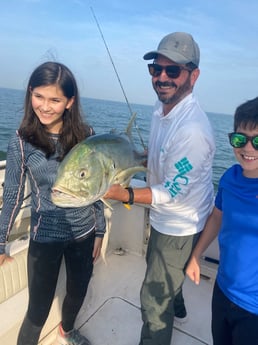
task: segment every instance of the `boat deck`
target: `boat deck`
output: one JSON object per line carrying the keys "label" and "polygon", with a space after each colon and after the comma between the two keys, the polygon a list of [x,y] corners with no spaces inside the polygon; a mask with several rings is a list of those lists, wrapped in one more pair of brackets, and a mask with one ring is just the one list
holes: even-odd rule
{"label": "boat deck", "polygon": [[[133,205],[129,212],[121,203],[112,203],[113,209],[105,208],[107,229],[102,248],[102,256],[95,265],[93,276],[90,282],[87,295],[76,322],[76,326],[83,334],[89,338],[93,345],[138,345],[142,323],[141,318],[139,294],[145,271],[145,256],[150,228],[148,209],[140,205]],[[7,296],[0,305],[1,315],[5,315],[0,324],[0,345],[15,345],[19,329],[27,308],[28,298],[26,268],[26,249],[28,245],[28,236],[23,236],[28,233],[29,213],[25,206],[14,226],[13,232],[17,231],[18,238],[10,243],[10,254],[17,256],[14,262],[1,266],[0,273],[0,287]],[[187,278],[184,284],[184,296],[189,320],[184,324],[175,323],[171,345],[211,345],[211,298],[214,280],[216,275],[217,265],[203,260],[202,267],[203,279],[198,287]],[[42,331],[42,338],[38,345],[56,345],[55,340],[58,324],[61,318],[61,307],[65,291],[65,275],[64,265],[62,265],[55,297],[49,317]],[[218,257],[218,248],[216,240],[204,255],[216,261]],[[117,250],[117,248],[124,248],[124,250]]]}
{"label": "boat deck", "polygon": [[[82,333],[89,338],[93,345],[138,345],[140,332],[142,324],[140,310],[139,292],[145,271],[145,261],[143,256],[128,253],[123,255],[109,254],[103,263],[101,258],[96,264],[95,272],[91,281],[86,299],[77,319],[76,326]],[[188,321],[184,324],[175,323],[171,345],[199,345],[204,344],[208,345],[212,344],[210,321],[211,319],[211,298],[214,279],[202,279],[200,285],[196,286],[187,278],[184,284],[184,295],[186,306],[188,313]],[[53,344],[54,335],[56,331],[55,329],[47,339],[48,340],[40,342],[40,345]]]}

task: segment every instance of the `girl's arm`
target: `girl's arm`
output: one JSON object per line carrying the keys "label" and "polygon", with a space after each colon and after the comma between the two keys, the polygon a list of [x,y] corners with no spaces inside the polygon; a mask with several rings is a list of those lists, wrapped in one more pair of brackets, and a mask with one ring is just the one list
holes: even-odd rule
{"label": "girl's arm", "polygon": [[[1,213],[0,218],[0,255],[5,254],[5,247],[11,230],[17,215],[19,211],[23,201],[25,184],[26,176],[26,168],[24,162],[23,143],[21,139],[17,134],[10,139],[8,146],[6,162],[5,178],[4,182],[3,193],[3,204]],[[6,261],[5,257],[1,257],[1,262]]]}

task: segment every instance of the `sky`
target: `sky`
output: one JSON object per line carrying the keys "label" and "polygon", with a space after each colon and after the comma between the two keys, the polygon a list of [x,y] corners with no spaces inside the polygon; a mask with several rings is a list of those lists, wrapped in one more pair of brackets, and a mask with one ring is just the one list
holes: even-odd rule
{"label": "sky", "polygon": [[[143,56],[146,52],[156,49],[161,39],[170,32],[181,31],[190,33],[199,45],[201,53],[200,64],[200,75],[194,87],[194,92],[205,111],[218,113],[233,114],[237,106],[247,100],[258,96],[258,0],[162,0],[158,1],[136,0],[124,1],[118,0],[0,0],[0,50],[1,54],[0,75],[0,87],[24,90],[32,71],[40,64],[49,60],[62,62],[70,68],[76,77],[81,95],[85,97],[126,102],[119,80],[130,103],[153,105],[157,99],[147,69],[147,61],[143,60]],[[93,10],[103,35],[102,37],[93,15]]]}

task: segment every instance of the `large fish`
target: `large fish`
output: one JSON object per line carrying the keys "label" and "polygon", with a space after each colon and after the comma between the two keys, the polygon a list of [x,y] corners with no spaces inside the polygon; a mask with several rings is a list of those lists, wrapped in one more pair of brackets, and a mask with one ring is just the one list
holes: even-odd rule
{"label": "large fish", "polygon": [[91,136],[78,144],[71,150],[60,164],[56,180],[52,189],[52,200],[58,207],[76,207],[87,206],[100,199],[110,206],[107,202],[102,199],[102,198],[112,184],[120,184],[125,187],[129,185],[131,179],[137,172],[146,171],[144,164],[146,160],[146,154],[137,152],[131,140],[131,130],[135,115],[133,115],[127,127],[126,133],[120,135],[114,133]]}

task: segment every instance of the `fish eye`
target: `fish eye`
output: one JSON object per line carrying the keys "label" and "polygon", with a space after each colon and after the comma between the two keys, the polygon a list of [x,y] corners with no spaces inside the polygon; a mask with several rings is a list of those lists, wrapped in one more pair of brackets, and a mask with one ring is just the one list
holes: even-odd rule
{"label": "fish eye", "polygon": [[81,170],[79,176],[80,178],[84,178],[86,175],[86,170]]}

